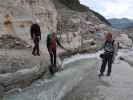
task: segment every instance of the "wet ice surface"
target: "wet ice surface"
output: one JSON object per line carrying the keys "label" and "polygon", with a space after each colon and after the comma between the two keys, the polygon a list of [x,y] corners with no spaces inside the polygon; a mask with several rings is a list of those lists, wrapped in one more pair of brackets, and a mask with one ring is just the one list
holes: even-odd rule
{"label": "wet ice surface", "polygon": [[132,67],[128,64],[124,62],[121,62],[121,60],[118,64],[114,64],[113,67],[113,69],[111,77],[104,77],[100,79],[102,80],[100,80],[102,84],[103,85],[99,85],[97,88],[100,90],[99,93],[102,96],[100,97],[104,99],[102,100],[133,100],[133,91],[132,93],[133,89],[133,68],[130,68]]}
{"label": "wet ice surface", "polygon": [[[64,96],[66,92],[68,92],[81,81],[88,71],[89,69],[90,71],[93,66],[91,65],[95,65],[96,61],[97,60],[90,60],[90,63],[88,63],[88,59],[84,59],[84,60],[77,61],[73,63],[71,63],[65,66],[69,68],[67,68],[63,71],[59,73],[58,73],[52,78],[46,81],[47,80],[43,81],[43,80],[39,83],[41,84],[35,83],[31,86],[31,87],[24,90],[19,93],[15,93],[11,94],[5,96],[3,100],[59,100]],[[83,65],[84,64],[86,65]]]}
{"label": "wet ice surface", "polygon": [[[133,87],[133,77],[132,79],[133,73],[133,68],[127,63],[119,60],[118,58],[121,56],[129,55],[129,56],[133,54],[133,51],[127,50],[121,50],[118,55],[118,56],[113,65],[113,68],[111,77],[107,77],[105,76],[98,80],[94,77],[97,77],[96,74],[89,72],[88,77],[84,78],[84,80],[75,87],[71,92],[67,93],[63,100],[132,100],[133,96],[133,91],[132,93]],[[97,74],[99,69],[100,69],[101,62],[101,60],[97,65]],[[95,57],[97,57],[100,61],[100,58],[98,58],[99,53],[100,53],[103,51],[100,51],[100,52],[96,54],[95,53]],[[92,53],[91,57],[93,57],[94,56]],[[74,56],[73,58],[75,58]],[[78,57],[77,59],[79,59]],[[96,89],[95,87],[96,85]],[[81,57],[82,59],[82,56]]]}
{"label": "wet ice surface", "polygon": [[[111,77],[104,77],[100,79],[101,86],[100,84],[97,88],[99,89],[99,95],[100,95],[99,99],[95,99],[98,100],[133,100],[133,77],[132,79],[133,73],[133,69],[128,63],[121,61],[117,59],[115,62],[113,65],[112,69],[112,73]],[[119,53],[117,58],[120,56],[122,56],[133,55],[133,51],[131,50],[121,50]]]}
{"label": "wet ice surface", "polygon": [[[132,100],[133,96],[133,91],[132,93],[133,87],[133,77],[132,79],[133,73],[133,69],[130,65],[125,62],[118,60],[117,59],[113,65],[113,68],[111,77],[107,77],[105,76],[100,79],[97,78],[98,71],[100,67],[100,63],[95,63],[98,61],[102,62],[98,56],[102,51],[99,52],[95,54],[94,54],[92,54],[78,55],[74,56],[70,59],[66,59],[64,65],[64,69],[62,72],[58,73],[53,77],[49,79],[39,80],[36,82],[32,84],[32,86],[19,92],[15,93],[11,93],[5,96],[3,100]],[[121,50],[118,55],[120,56],[127,55],[132,55],[133,51],[125,50]]]}

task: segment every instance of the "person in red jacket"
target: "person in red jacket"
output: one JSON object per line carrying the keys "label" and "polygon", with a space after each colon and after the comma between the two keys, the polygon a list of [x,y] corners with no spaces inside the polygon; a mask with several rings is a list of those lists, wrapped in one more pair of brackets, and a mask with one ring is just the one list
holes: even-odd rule
{"label": "person in red jacket", "polygon": [[61,47],[63,49],[69,51],[63,47],[60,43],[57,37],[56,38],[56,34],[54,31],[53,33],[49,33],[47,36],[47,47],[50,57],[51,65],[49,67],[50,72],[53,76],[55,72],[59,70],[56,65],[56,59],[57,55],[56,54],[57,46],[58,44],[60,48]]}
{"label": "person in red jacket", "polygon": [[49,33],[47,36],[47,47],[50,57],[51,65],[55,65],[56,67],[56,53],[57,45],[59,45],[59,47],[60,47],[65,50],[66,50],[60,43],[57,37],[56,38],[56,34],[54,31],[53,33]]}

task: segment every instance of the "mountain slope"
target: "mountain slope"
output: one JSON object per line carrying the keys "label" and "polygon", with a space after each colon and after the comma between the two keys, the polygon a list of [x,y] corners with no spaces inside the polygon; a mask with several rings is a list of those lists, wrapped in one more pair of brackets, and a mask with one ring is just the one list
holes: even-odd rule
{"label": "mountain slope", "polygon": [[86,11],[91,12],[96,16],[103,22],[108,25],[112,25],[108,22],[108,20],[98,13],[92,10],[88,7],[81,4],[80,4],[79,0],[55,0],[56,2],[59,1],[65,5],[69,8],[73,10],[83,12],[88,12]]}
{"label": "mountain slope", "polygon": [[131,20],[127,18],[120,18],[122,19],[112,18],[114,19],[110,19],[108,20],[114,28],[121,28],[125,29],[131,27],[133,27],[133,20]]}
{"label": "mountain slope", "polygon": [[111,28],[109,22],[101,15],[97,13],[85,6],[81,4],[80,4],[79,0],[53,0],[53,2],[55,5],[56,9],[58,13],[58,19],[57,30],[60,34],[61,32],[61,37],[60,35],[62,42],[66,47],[74,49],[84,49],[88,51],[89,49],[89,52],[91,48],[95,49],[99,43],[102,43],[97,39],[96,32],[96,28],[99,28],[102,32],[104,31],[111,30]]}

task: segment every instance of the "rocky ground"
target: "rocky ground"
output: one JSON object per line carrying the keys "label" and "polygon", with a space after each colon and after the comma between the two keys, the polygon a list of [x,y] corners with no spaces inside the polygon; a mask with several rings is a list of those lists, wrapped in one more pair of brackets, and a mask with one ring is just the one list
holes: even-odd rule
{"label": "rocky ground", "polygon": [[47,53],[45,54],[42,52],[41,51],[41,56],[39,57],[36,56],[36,57],[32,55],[32,46],[28,44],[24,41],[17,37],[15,37],[11,35],[2,35],[0,38],[0,95],[3,95],[3,93],[12,89],[17,88],[23,88],[28,86],[35,80],[41,77],[41,75],[45,73],[47,71],[48,65],[48,57],[47,57],[43,55],[48,55]]}
{"label": "rocky ground", "polygon": [[10,34],[6,34],[1,36],[0,37],[0,49],[20,49],[18,50],[23,49],[31,49],[31,45],[30,45],[20,38],[16,36],[8,35]]}
{"label": "rocky ground", "polygon": [[[9,50],[2,50],[4,51],[0,51],[1,54],[2,52],[2,55],[0,55],[1,59],[0,66],[0,94],[2,95],[4,92],[9,91],[16,88],[24,88],[30,85],[31,85],[32,82],[36,80],[42,76],[42,74],[46,73],[48,70],[48,63],[47,59],[43,56],[39,57],[36,57],[32,56],[30,51],[22,50],[16,51],[18,50],[7,51]],[[11,54],[8,53],[10,52]]]}

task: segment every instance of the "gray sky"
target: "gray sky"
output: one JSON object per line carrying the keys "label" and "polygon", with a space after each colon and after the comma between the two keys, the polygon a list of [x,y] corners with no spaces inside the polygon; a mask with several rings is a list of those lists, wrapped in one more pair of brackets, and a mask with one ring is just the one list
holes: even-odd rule
{"label": "gray sky", "polygon": [[125,17],[128,18],[133,19],[133,0],[80,0],[81,3],[88,6],[92,9],[100,13],[107,18],[121,18]]}

